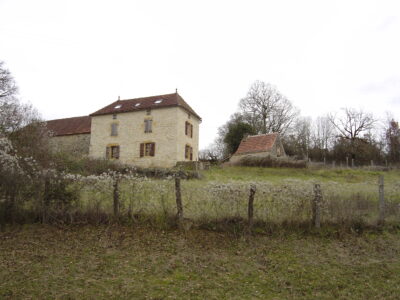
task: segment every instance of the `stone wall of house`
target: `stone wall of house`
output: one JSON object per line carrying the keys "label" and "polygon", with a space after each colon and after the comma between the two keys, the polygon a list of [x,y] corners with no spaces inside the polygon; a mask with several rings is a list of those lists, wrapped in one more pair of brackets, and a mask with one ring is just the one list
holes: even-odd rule
{"label": "stone wall of house", "polygon": [[[178,136],[177,143],[177,161],[189,161],[191,160],[185,157],[185,146],[187,145],[193,147],[193,154],[192,161],[198,161],[199,137],[199,129],[200,121],[196,117],[189,113],[185,110],[178,108],[178,117],[177,121],[178,127],[177,126],[178,133],[177,138]],[[187,122],[193,125],[193,132],[192,137],[185,134],[185,128],[186,122]]]}
{"label": "stone wall of house", "polygon": [[[90,156],[98,158],[106,158],[106,150],[108,146],[120,146],[120,155],[119,160],[124,163],[132,164],[141,167],[163,167],[167,168],[175,166],[177,162],[185,160],[184,150],[187,143],[193,144],[193,156],[197,161],[198,151],[199,122],[195,117],[191,116],[190,121],[192,121],[194,132],[193,138],[188,138],[185,134],[185,120],[189,117],[186,111],[179,107],[169,107],[165,108],[152,109],[149,115],[145,110],[116,114],[116,119],[114,119],[112,114],[92,117],[90,147]],[[140,143],[155,143],[155,156],[150,156],[140,157]],[[145,120],[152,119],[152,133],[145,133]],[[111,128],[113,123],[118,124],[118,134],[115,136],[111,136]]]}
{"label": "stone wall of house", "polygon": [[90,138],[90,134],[77,134],[75,135],[55,136],[50,138],[49,142],[51,147],[52,151],[57,152],[65,152],[71,154],[75,156],[79,156],[88,155],[89,153]]}
{"label": "stone wall of house", "polygon": [[233,155],[229,160],[230,163],[235,164],[239,162],[242,158],[247,157],[262,157],[269,156],[269,155],[273,156],[273,152],[271,151],[267,151],[265,152],[249,153],[245,154]]}

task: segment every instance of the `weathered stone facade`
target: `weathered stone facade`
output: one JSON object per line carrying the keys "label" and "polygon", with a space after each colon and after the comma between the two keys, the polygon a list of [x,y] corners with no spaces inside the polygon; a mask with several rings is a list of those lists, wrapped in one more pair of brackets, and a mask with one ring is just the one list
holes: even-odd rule
{"label": "weathered stone facade", "polygon": [[94,158],[114,159],[124,163],[131,164],[142,167],[163,167],[167,168],[175,166],[178,161],[198,161],[199,135],[199,126],[201,119],[176,91],[176,93],[124,100],[119,99],[88,116],[75,117],[46,121],[46,125],[52,136],[51,143],[54,151],[68,152],[77,156],[88,155]]}
{"label": "weathered stone facade", "polygon": [[49,139],[49,143],[52,151],[57,152],[65,152],[77,157],[89,154],[90,138],[90,134],[77,134],[75,135],[54,136]]}
{"label": "weathered stone facade", "polygon": [[[163,167],[167,168],[175,166],[178,161],[187,161],[190,159],[185,157],[185,147],[189,146],[193,149],[192,160],[198,160],[199,131],[199,125],[200,121],[198,118],[181,107],[180,106],[151,109],[149,114],[147,110],[92,116],[90,146],[90,156],[96,158],[106,158],[107,152],[107,147],[115,146],[119,146],[119,162],[131,164],[142,167]],[[154,156],[140,156],[140,145],[143,143],[155,143],[155,151]],[[193,132],[192,136],[185,134],[186,121],[193,125]],[[152,120],[152,131],[145,133],[145,120]],[[117,124],[117,134],[114,136],[111,135],[112,124]]]}

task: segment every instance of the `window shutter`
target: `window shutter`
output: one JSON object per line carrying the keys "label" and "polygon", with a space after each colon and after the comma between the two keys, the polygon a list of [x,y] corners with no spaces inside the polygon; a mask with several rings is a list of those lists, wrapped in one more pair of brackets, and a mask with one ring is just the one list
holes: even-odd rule
{"label": "window shutter", "polygon": [[190,147],[190,159],[192,162],[193,158],[193,149],[194,148]]}
{"label": "window shutter", "polygon": [[151,133],[152,131],[152,120],[148,120],[148,132]]}
{"label": "window shutter", "polygon": [[106,159],[109,159],[110,157],[110,147],[107,146],[106,149]]}
{"label": "window shutter", "polygon": [[144,143],[141,143],[140,146],[140,157],[143,157],[144,155],[144,147],[145,147]]}
{"label": "window shutter", "polygon": [[116,146],[116,150],[114,151],[116,151],[115,158],[119,159],[120,155],[120,146]]}
{"label": "window shutter", "polygon": [[151,143],[150,156],[155,156],[155,143]]}
{"label": "window shutter", "polygon": [[190,132],[191,133],[190,137],[193,137],[193,126],[194,125],[190,124],[191,129]]}

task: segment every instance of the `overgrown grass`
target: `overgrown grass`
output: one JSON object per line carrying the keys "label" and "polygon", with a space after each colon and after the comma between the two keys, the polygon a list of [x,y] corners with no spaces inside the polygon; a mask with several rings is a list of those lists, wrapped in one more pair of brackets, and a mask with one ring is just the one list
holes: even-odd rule
{"label": "overgrown grass", "polygon": [[[377,227],[378,215],[378,175],[385,174],[386,225],[395,228],[400,226],[400,171],[383,172],[346,169],[325,169],[321,170],[299,169],[280,169],[245,167],[229,167],[227,168],[216,168],[203,172],[201,180],[183,180],[181,184],[184,212],[189,228],[205,228],[215,230],[242,231],[246,228],[248,198],[250,185],[256,185],[254,206],[255,230],[259,232],[269,232],[279,227],[308,230],[311,228],[313,191],[314,184],[319,183],[322,189],[321,226],[339,227],[343,229],[357,231],[372,227]],[[157,228],[168,228],[176,226],[176,211],[174,179],[150,179],[135,177],[120,179],[119,190],[120,213],[118,218],[113,217],[113,177],[101,176],[86,180],[72,180],[62,195],[77,195],[76,200],[65,205],[47,206],[46,211],[46,222],[62,224],[86,223],[93,224],[118,222],[150,224]],[[35,214],[27,201],[21,216],[31,216]],[[54,195],[54,203],[63,204],[63,200]],[[39,214],[30,221],[42,220]]]}
{"label": "overgrown grass", "polygon": [[[243,230],[247,216],[248,197],[250,184],[254,184],[257,189],[254,205],[255,222],[260,232],[267,232],[279,226],[291,228],[306,228],[311,226],[311,202],[314,197],[313,190],[314,183],[320,183],[323,195],[322,208],[322,225],[361,230],[364,228],[377,226],[378,216],[378,188],[377,181],[379,172],[356,170],[305,170],[232,167],[224,169],[213,169],[205,172],[203,180],[182,181],[182,193],[185,217],[189,219],[193,227],[216,229],[228,229]],[[170,180],[142,180],[121,182],[120,189],[121,215],[126,216],[134,222],[147,221],[159,228],[165,228],[174,224],[174,216],[176,212],[174,181]],[[112,215],[112,186],[101,183],[99,185],[84,187],[81,192],[81,204],[77,211],[84,211],[88,215]],[[385,172],[386,179],[385,194],[387,210],[386,215],[386,225],[399,227],[400,207],[400,177],[398,172]]]}
{"label": "overgrown grass", "polygon": [[297,234],[258,236],[246,239],[234,237],[226,233],[193,230],[184,234],[174,231],[156,230],[152,227],[91,226],[65,227],[58,228],[41,225],[30,225],[22,227],[11,227],[0,233],[0,299],[243,299],[397,299],[400,294],[400,237],[399,233],[365,234],[361,236],[347,235],[337,238],[329,238],[319,235],[305,235]]}

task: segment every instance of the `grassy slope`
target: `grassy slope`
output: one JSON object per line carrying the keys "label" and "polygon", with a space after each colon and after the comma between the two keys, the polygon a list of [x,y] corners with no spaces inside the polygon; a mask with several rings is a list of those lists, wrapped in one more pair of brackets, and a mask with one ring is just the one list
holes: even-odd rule
{"label": "grassy slope", "polygon": [[382,172],[357,169],[296,169],[274,168],[239,167],[214,167],[203,173],[206,180],[219,181],[237,180],[248,181],[260,181],[264,180],[273,181],[277,181],[288,178],[304,180],[333,181],[347,183],[371,182],[376,184],[379,175],[384,175],[387,183],[391,183],[395,181],[400,181],[400,170],[395,170],[388,172]]}
{"label": "grassy slope", "polygon": [[400,236],[396,234],[366,234],[362,236],[348,236],[336,239],[313,236],[290,235],[282,236],[258,236],[246,240],[219,233],[193,230],[185,234],[174,231],[163,232],[146,228],[110,227],[72,227],[60,229],[32,224],[21,229],[13,228],[0,233],[0,298],[31,298],[40,299],[51,298],[74,299],[90,298],[181,299],[261,299],[315,298],[320,299],[344,298],[361,299],[396,299],[400,293]]}

